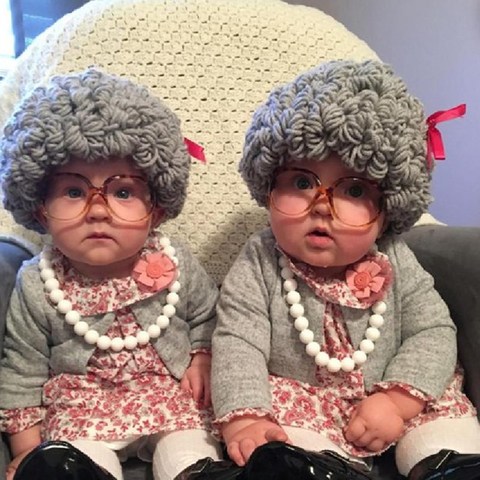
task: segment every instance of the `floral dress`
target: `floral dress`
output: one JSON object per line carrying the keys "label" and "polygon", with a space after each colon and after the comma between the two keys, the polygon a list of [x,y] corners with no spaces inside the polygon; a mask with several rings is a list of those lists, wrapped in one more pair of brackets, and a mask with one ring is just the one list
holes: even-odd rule
{"label": "floral dress", "polygon": [[[406,423],[405,433],[422,424],[440,417],[457,418],[474,416],[476,412],[472,404],[462,392],[463,374],[461,368],[457,367],[454,377],[441,398],[435,399],[424,394],[408,385],[388,382],[375,384],[370,392],[365,390],[362,369],[356,369],[350,372],[341,371],[332,374],[325,367],[317,367],[316,376],[318,384],[314,386],[292,379],[273,375],[269,376],[272,398],[272,412],[260,412],[254,409],[243,409],[232,412],[216,421],[216,425],[248,413],[264,414],[269,416],[281,425],[301,428],[317,432],[327,437],[351,456],[360,457],[372,456],[372,452],[352,444],[345,439],[344,433],[356,405],[371,393],[399,386],[427,403],[424,411]],[[382,299],[393,279],[392,269],[387,256],[380,252],[373,252],[347,269],[345,279],[319,277],[314,270],[306,264],[289,262],[289,266],[296,276],[306,282],[319,298],[325,303],[324,330],[324,341],[317,340],[323,345],[322,349],[331,357],[342,359],[353,354],[354,349],[347,331],[340,306],[368,309],[376,302]]]}
{"label": "floral dress", "polygon": [[[74,440],[79,439],[104,440],[123,440],[156,433],[190,429],[209,429],[213,412],[194,401],[191,394],[182,390],[178,380],[169,372],[152,345],[148,343],[132,350],[124,349],[119,352],[95,349],[88,363],[86,373],[82,375],[64,373],[50,378],[43,387],[43,407],[3,410],[3,430],[12,433],[20,432],[42,420],[42,437],[48,439]],[[137,324],[130,305],[156,294],[168,285],[169,281],[156,276],[157,282],[149,282],[145,274],[146,260],[160,248],[153,238],[136,267],[137,274],[131,277],[104,281],[94,280],[82,276],[70,266],[60,252],[56,251],[52,263],[65,295],[81,315],[89,316],[114,311],[115,317],[107,333],[108,337],[134,335],[142,328]],[[156,264],[150,267],[150,271],[160,266]],[[164,266],[160,269],[165,272]]]}

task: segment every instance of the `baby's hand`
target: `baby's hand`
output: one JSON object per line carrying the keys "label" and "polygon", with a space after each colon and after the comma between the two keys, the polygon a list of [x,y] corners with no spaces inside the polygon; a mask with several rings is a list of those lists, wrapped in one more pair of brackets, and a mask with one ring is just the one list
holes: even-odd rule
{"label": "baby's hand", "polygon": [[193,356],[191,362],[180,382],[180,386],[183,390],[191,393],[195,401],[199,402],[201,401],[205,407],[209,407],[211,404],[211,390],[210,383],[211,361],[211,355],[204,353],[198,353]]}
{"label": "baby's hand", "polygon": [[387,394],[380,392],[371,395],[363,400],[356,408],[350,420],[345,433],[346,439],[358,447],[362,447],[374,452],[382,450],[401,436],[404,430],[404,421],[396,404],[391,400]]}
{"label": "baby's hand", "polygon": [[222,433],[227,449],[228,454],[231,459],[240,466],[244,466],[255,449],[259,446],[272,441],[276,441],[289,442],[290,440],[284,430],[276,423],[264,417],[241,417],[231,421],[223,427]]}

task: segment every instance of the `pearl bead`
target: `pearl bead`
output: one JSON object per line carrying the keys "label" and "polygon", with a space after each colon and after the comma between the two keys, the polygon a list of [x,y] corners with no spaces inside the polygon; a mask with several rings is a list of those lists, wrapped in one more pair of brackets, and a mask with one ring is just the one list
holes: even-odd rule
{"label": "pearl bead", "polygon": [[137,333],[136,337],[140,345],[144,345],[146,344],[150,341],[150,337],[148,333],[146,331],[142,330]]}
{"label": "pearl bead", "polygon": [[313,331],[309,329],[306,329],[302,331],[299,336],[302,343],[307,344],[313,341],[314,337],[314,335]]}
{"label": "pearl bead", "polygon": [[66,314],[72,310],[72,304],[69,300],[63,299],[64,300],[60,300],[57,305],[57,310],[61,313],[65,315]]}
{"label": "pearl bead", "polygon": [[171,242],[169,238],[167,237],[161,237],[159,240],[160,245],[164,248],[165,248],[171,245]]}
{"label": "pearl bead", "polygon": [[294,322],[294,327],[300,332],[308,328],[309,324],[308,320],[305,317],[301,316],[299,317],[297,317]]}
{"label": "pearl bead", "polygon": [[174,292],[169,292],[171,293],[167,294],[166,299],[167,303],[171,305],[175,305],[177,304],[179,300],[179,296],[178,294]]}
{"label": "pearl bead", "polygon": [[288,264],[287,260],[284,256],[280,256],[278,262],[280,267],[283,268],[287,266]]}
{"label": "pearl bead", "polygon": [[45,258],[41,257],[39,261],[38,266],[41,270],[47,268],[51,268],[51,264],[49,260]]}
{"label": "pearl bead", "polygon": [[132,350],[137,347],[138,341],[136,337],[131,335],[127,335],[124,339],[124,344],[126,349],[131,350]]}
{"label": "pearl bead", "polygon": [[286,297],[287,304],[288,303],[291,305],[297,304],[300,302],[301,298],[300,294],[296,291],[289,291]]}
{"label": "pearl bead", "polygon": [[162,310],[163,315],[168,316],[166,317],[170,318],[174,316],[176,312],[176,308],[173,305],[165,304]]}
{"label": "pearl bead", "polygon": [[287,267],[285,267],[281,269],[281,277],[284,279],[292,279],[294,276],[293,272]]}
{"label": "pearl bead", "polygon": [[345,358],[341,360],[341,370],[345,372],[351,372],[353,371],[355,367],[355,363],[353,359],[350,357],[345,357]]}
{"label": "pearl bead", "polygon": [[117,352],[121,351],[124,347],[125,344],[123,339],[119,337],[115,337],[111,340],[111,344],[110,346],[111,350]]}
{"label": "pearl bead", "polygon": [[180,290],[181,286],[180,282],[176,281],[172,283],[169,288],[168,288],[170,292],[174,292],[176,293]]}
{"label": "pearl bead", "polygon": [[297,304],[292,305],[289,310],[290,314],[293,318],[297,318],[304,315],[304,307],[300,304],[297,303]]}
{"label": "pearl bead", "polygon": [[55,278],[55,274],[53,269],[49,268],[43,268],[40,272],[40,276],[43,281],[45,281],[52,278]]}
{"label": "pearl bead", "polygon": [[294,291],[296,290],[298,285],[296,280],[292,278],[293,279],[288,279],[284,281],[283,286],[284,290],[287,292]]}
{"label": "pearl bead", "polygon": [[339,359],[335,358],[330,358],[326,367],[329,372],[334,373],[340,371],[341,367],[341,363]]}
{"label": "pearl bead", "polygon": [[78,322],[79,322],[81,318],[80,314],[76,311],[75,310],[71,310],[65,314],[65,319],[66,323],[70,325],[74,325]]}
{"label": "pearl bead", "polygon": [[98,332],[95,330],[89,329],[84,336],[85,342],[91,345],[92,345],[96,344],[100,336]]}
{"label": "pearl bead", "polygon": [[170,321],[169,318],[164,315],[159,315],[156,320],[156,324],[162,329],[166,329],[169,325]]}
{"label": "pearl bead", "polygon": [[102,350],[107,350],[110,348],[111,344],[111,340],[108,336],[104,335],[101,335],[97,341],[97,347]]}
{"label": "pearl bead", "polygon": [[380,331],[376,328],[372,327],[368,327],[365,333],[365,337],[369,340],[373,341],[373,342],[377,340],[380,336]]}
{"label": "pearl bead", "polygon": [[82,336],[83,336],[88,332],[89,328],[89,326],[87,322],[83,321],[78,321],[74,326],[74,331],[77,335]]}
{"label": "pearl bead", "polygon": [[316,342],[312,341],[306,345],[306,353],[310,356],[315,357],[320,351],[320,346],[318,342]]}
{"label": "pearl bead", "polygon": [[378,328],[384,325],[384,319],[382,315],[378,314],[374,314],[370,316],[369,320],[369,324],[373,327]]}
{"label": "pearl bead", "polygon": [[352,357],[356,365],[362,365],[366,362],[367,358],[367,356],[365,352],[357,350],[358,351],[355,351]]}
{"label": "pearl bead", "polygon": [[315,361],[316,365],[324,367],[327,365],[330,359],[329,355],[325,352],[321,351],[323,352],[319,352],[315,357]]}
{"label": "pearl bead", "polygon": [[382,301],[377,301],[372,307],[372,311],[376,314],[382,315],[386,312],[387,308],[386,303]]}
{"label": "pearl bead", "polygon": [[174,257],[176,252],[174,247],[170,245],[169,245],[164,248],[164,252],[167,256],[172,257]]}
{"label": "pearl bead", "polygon": [[367,354],[371,353],[374,349],[375,348],[374,344],[371,340],[365,339],[360,342],[360,350],[366,353]]}
{"label": "pearl bead", "polygon": [[58,280],[55,278],[51,278],[47,280],[46,280],[44,285],[47,292],[52,292],[50,291],[55,290],[59,289],[60,285]]}
{"label": "pearl bead", "polygon": [[64,297],[64,294],[62,290],[58,289],[54,289],[49,293],[49,297],[52,302],[56,304],[61,301]]}
{"label": "pearl bead", "polygon": [[150,338],[157,338],[160,336],[161,332],[161,330],[159,326],[153,324],[149,326],[147,331],[148,331]]}

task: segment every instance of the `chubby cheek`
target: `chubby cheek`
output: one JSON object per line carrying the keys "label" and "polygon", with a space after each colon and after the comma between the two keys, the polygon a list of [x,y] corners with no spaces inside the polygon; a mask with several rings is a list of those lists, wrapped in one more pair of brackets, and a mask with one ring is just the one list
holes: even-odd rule
{"label": "chubby cheek", "polygon": [[296,251],[299,245],[301,233],[301,228],[299,220],[289,217],[285,217],[275,212],[274,214],[269,213],[269,223],[276,240],[280,248],[287,253],[293,256],[296,256]]}

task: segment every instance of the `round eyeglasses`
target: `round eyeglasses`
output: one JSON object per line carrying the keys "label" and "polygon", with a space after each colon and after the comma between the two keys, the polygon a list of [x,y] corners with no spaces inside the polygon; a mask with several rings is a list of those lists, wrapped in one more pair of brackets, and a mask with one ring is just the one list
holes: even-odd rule
{"label": "round eyeglasses", "polygon": [[300,216],[308,213],[321,198],[326,196],[332,216],[347,226],[358,227],[367,226],[371,224],[379,217],[382,210],[382,192],[377,183],[371,180],[352,176],[340,178],[328,187],[324,187],[316,174],[307,169],[293,167],[281,170],[277,173],[270,189],[270,206],[274,208],[281,213],[288,216]]}
{"label": "round eyeglasses", "polygon": [[107,178],[100,187],[95,187],[89,179],[78,173],[58,173],[49,177],[43,204],[44,215],[57,220],[72,220],[84,214],[89,207],[95,194],[101,196],[109,212],[121,220],[128,222],[137,222],[143,220],[149,216],[153,209],[152,195],[147,181],[140,176],[124,175],[117,175]]}

